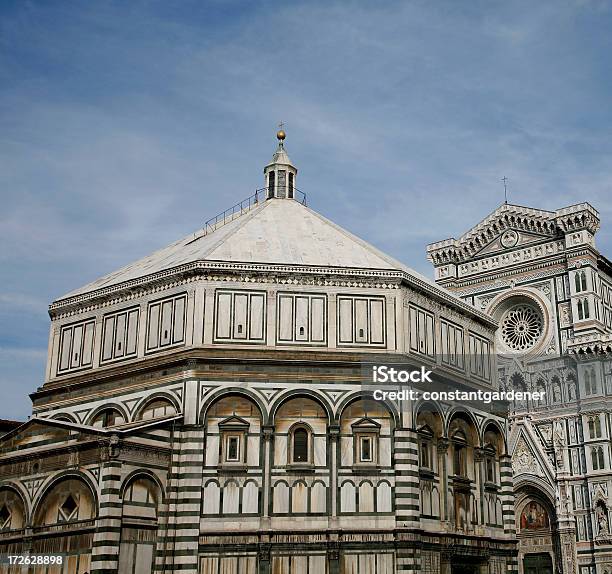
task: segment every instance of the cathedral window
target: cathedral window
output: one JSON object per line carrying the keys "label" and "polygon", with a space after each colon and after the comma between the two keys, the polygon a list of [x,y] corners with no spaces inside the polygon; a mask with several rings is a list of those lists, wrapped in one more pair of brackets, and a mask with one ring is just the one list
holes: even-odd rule
{"label": "cathedral window", "polygon": [[587,286],[586,271],[578,271],[575,275],[575,287],[576,293],[582,292],[587,290]]}
{"label": "cathedral window", "polygon": [[601,422],[599,416],[595,416],[593,417],[589,417],[588,421],[589,435],[591,439],[602,438],[602,431]]}
{"label": "cathedral window", "polygon": [[593,470],[605,470],[605,463],[603,447],[600,446],[596,447],[591,447],[591,456],[592,466]]}
{"label": "cathedral window", "polygon": [[294,174],[290,172],[288,175],[288,198],[292,199],[294,196]]}
{"label": "cathedral window", "polygon": [[587,299],[583,299],[578,301],[577,305],[578,315],[578,320],[588,319],[590,316],[589,304]]}
{"label": "cathedral window", "polygon": [[501,338],[506,347],[512,351],[517,352],[527,351],[533,347],[540,339],[543,333],[544,322],[541,314],[535,306],[527,303],[513,306],[509,309],[501,319]]}
{"label": "cathedral window", "polygon": [[597,393],[597,381],[595,372],[596,371],[592,368],[584,370],[585,388],[585,395],[591,395]]}

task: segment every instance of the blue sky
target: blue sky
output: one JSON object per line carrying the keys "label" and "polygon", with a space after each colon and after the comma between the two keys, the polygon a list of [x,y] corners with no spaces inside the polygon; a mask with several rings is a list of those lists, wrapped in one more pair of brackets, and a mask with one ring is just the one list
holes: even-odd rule
{"label": "blue sky", "polygon": [[550,210],[587,200],[600,210],[603,222],[597,246],[612,256],[612,3],[603,1],[497,2],[255,2],[223,1],[45,2],[4,0],[0,5],[0,390],[0,418],[24,418],[31,412],[28,394],[42,384],[49,323],[46,306],[56,297],[201,227],[206,219],[262,187],[262,169],[274,151],[277,122],[286,121],[287,150],[300,169],[297,186],[307,193],[310,206],[420,271],[432,275],[425,254],[425,244],[464,232],[503,201],[502,176],[509,177],[510,201]]}

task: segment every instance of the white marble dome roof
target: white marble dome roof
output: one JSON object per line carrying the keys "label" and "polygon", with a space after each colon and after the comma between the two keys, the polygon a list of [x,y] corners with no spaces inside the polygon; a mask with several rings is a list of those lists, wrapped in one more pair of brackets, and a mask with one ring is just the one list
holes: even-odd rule
{"label": "white marble dome roof", "polygon": [[122,283],[192,262],[200,261],[308,266],[382,270],[406,270],[406,267],[297,201],[285,199],[269,199],[241,216],[211,232],[192,234],[150,255],[65,295],[62,299]]}
{"label": "white marble dome roof", "polygon": [[432,281],[372,246],[296,200],[275,198],[267,200],[231,221],[206,234],[202,229],[158,251],[59,298],[52,306],[62,305],[82,296],[93,295],[101,290],[113,289],[137,280],[141,283],[156,279],[157,274],[200,262],[211,264],[239,264],[252,266],[267,265],[323,269],[327,268],[335,273],[344,270],[398,275],[431,294],[491,321],[489,317],[481,313]]}

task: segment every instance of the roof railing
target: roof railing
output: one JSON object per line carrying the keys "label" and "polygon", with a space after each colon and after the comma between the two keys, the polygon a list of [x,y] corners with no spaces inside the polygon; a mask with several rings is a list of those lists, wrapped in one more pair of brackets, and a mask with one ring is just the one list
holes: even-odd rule
{"label": "roof railing", "polygon": [[287,186],[278,186],[274,194],[275,188],[263,188],[256,190],[254,194],[250,196],[208,220],[204,223],[203,232],[200,236],[205,235],[232,221],[260,205],[261,202],[274,197],[290,197],[306,206],[306,194],[296,188],[290,188]]}

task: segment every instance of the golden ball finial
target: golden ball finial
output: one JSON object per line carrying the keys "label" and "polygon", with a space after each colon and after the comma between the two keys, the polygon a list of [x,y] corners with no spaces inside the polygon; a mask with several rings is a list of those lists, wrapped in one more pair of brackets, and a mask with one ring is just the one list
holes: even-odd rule
{"label": "golden ball finial", "polygon": [[277,138],[280,142],[281,141],[285,140],[286,136],[285,131],[283,131],[282,129],[277,132]]}

